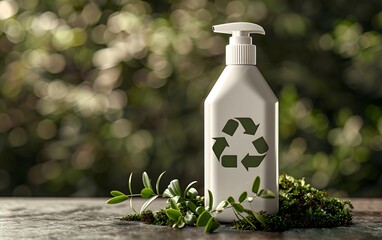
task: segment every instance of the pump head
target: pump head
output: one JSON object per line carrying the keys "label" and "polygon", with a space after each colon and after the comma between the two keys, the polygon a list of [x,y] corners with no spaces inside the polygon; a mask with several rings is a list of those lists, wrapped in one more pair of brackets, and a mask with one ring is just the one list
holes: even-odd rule
{"label": "pump head", "polygon": [[250,36],[251,33],[255,33],[265,35],[264,29],[259,25],[253,23],[243,22],[234,22],[236,23],[231,23],[216,25],[212,27],[213,31],[218,33],[233,34],[230,38],[229,45],[226,46],[226,64],[228,65],[239,64],[256,65],[256,46],[252,44],[252,39]]}

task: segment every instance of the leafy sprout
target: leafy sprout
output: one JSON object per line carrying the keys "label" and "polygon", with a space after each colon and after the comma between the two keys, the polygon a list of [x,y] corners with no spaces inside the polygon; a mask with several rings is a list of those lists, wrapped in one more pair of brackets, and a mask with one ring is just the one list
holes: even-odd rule
{"label": "leafy sprout", "polygon": [[[168,205],[164,212],[167,217],[171,222],[173,227],[178,228],[182,228],[188,225],[192,226],[203,227],[206,233],[213,233],[220,225],[215,216],[226,209],[231,208],[239,220],[245,220],[247,216],[254,216],[260,222],[265,224],[265,219],[258,213],[244,207],[244,203],[251,203],[255,197],[265,198],[266,199],[276,197],[270,190],[264,189],[259,190],[260,182],[259,176],[254,181],[252,189],[253,194],[250,197],[247,192],[243,192],[239,197],[238,201],[231,197],[219,203],[214,210],[213,205],[214,199],[212,191],[208,190],[208,205],[204,207],[204,197],[199,196],[198,191],[193,187],[198,181],[193,181],[187,185],[183,192],[178,179],[172,180],[162,194],[159,191],[160,182],[165,172],[162,172],[157,179],[155,186],[157,191],[153,190],[150,177],[145,171],[142,175],[142,182],[144,187],[139,194],[132,194],[132,173],[130,174],[128,184],[129,194],[124,194],[123,192],[114,190],[110,192],[113,197],[106,202],[109,204],[117,204],[129,199],[131,207],[136,214],[136,211],[133,207],[132,201],[133,197],[141,197],[148,200],[143,204],[140,210],[141,217],[145,216],[146,221],[152,218],[145,212],[153,201],[159,197],[163,197],[168,198]],[[169,221],[161,221],[166,223]]]}

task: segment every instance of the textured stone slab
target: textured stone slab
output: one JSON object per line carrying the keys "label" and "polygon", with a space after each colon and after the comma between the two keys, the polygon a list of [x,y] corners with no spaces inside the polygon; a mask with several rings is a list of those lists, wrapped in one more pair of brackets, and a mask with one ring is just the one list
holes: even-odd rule
{"label": "textured stone slab", "polygon": [[[138,239],[254,239],[366,239],[382,239],[382,199],[350,199],[355,206],[354,215],[354,224],[350,227],[342,227],[326,229],[296,229],[280,233],[239,231],[234,229],[229,225],[222,226],[217,233],[208,235],[204,233],[202,228],[188,228],[181,230],[132,222],[123,222],[118,219],[131,211],[127,204],[113,205],[105,205],[106,199],[88,198],[0,198],[0,239],[4,240],[13,239]],[[165,202],[160,200],[151,205],[152,210],[158,209],[164,206]],[[134,204],[138,209],[143,202],[138,199]]]}

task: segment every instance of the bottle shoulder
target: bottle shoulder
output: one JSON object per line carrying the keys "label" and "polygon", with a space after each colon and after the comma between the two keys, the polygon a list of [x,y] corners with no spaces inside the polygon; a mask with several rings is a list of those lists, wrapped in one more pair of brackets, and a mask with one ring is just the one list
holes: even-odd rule
{"label": "bottle shoulder", "polygon": [[221,98],[227,98],[231,97],[240,99],[241,98],[260,98],[267,102],[278,102],[277,98],[268,84],[258,69],[255,65],[228,65],[223,71],[210,92],[206,100],[207,101],[217,100]]}

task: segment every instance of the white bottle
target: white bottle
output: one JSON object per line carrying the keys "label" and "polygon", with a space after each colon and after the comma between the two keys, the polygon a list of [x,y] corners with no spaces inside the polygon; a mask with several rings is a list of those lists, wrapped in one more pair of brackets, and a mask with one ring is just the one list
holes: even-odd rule
{"label": "white bottle", "polygon": [[[234,197],[236,201],[242,192],[247,191],[249,197],[252,193],[252,187],[254,179],[259,176],[261,180],[260,189],[264,188],[274,191],[276,199],[265,199],[257,198],[251,203],[256,211],[264,210],[269,214],[278,213],[278,100],[266,82],[256,66],[256,46],[252,44],[251,33],[265,34],[264,29],[257,24],[241,22],[217,25],[213,27],[214,32],[232,34],[229,43],[226,47],[226,66],[204,103],[205,111],[205,197],[210,189],[214,196],[213,207],[230,196]],[[216,216],[219,221],[230,222],[236,219],[232,209],[227,209]],[[205,203],[208,204],[208,196]]]}

